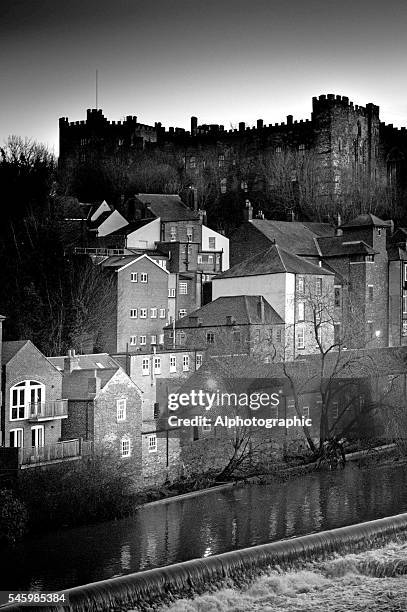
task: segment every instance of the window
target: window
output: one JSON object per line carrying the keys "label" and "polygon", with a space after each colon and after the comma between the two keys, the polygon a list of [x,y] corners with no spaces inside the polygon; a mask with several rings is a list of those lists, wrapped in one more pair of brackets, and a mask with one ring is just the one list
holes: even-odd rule
{"label": "window", "polygon": [[156,434],[153,434],[148,436],[148,452],[156,452],[157,450],[157,438]]}
{"label": "window", "polygon": [[15,447],[22,448],[24,443],[23,429],[17,428],[19,429],[11,429],[10,432],[10,447]]}
{"label": "window", "polygon": [[137,309],[131,309],[130,312],[130,318],[137,318],[138,313]]}
{"label": "window", "polygon": [[366,255],[365,258],[365,262],[374,262],[374,255]]}
{"label": "window", "polygon": [[180,309],[179,312],[179,318],[185,317],[187,313],[186,309]]}
{"label": "window", "polygon": [[174,226],[173,225],[170,229],[170,241],[174,242],[175,240],[176,242],[177,232],[177,228]]}
{"label": "window", "polygon": [[403,291],[403,314],[407,314],[407,291]]}
{"label": "window", "polygon": [[227,192],[227,182],[226,178],[222,178],[220,182],[220,191],[223,195],[224,194]]}
{"label": "window", "polygon": [[156,345],[157,343],[157,335],[151,335],[151,342],[149,342],[153,345]]}
{"label": "window", "polygon": [[299,148],[298,146],[299,151],[300,151],[304,152],[305,150],[305,144],[299,144]]}
{"label": "window", "polygon": [[219,154],[218,159],[218,166],[219,168],[224,167],[225,158],[224,154]]}
{"label": "window", "polygon": [[119,138],[118,140],[118,144],[119,146],[123,146],[124,144],[124,140],[123,138]]}
{"label": "window", "polygon": [[304,321],[305,319],[305,306],[304,302],[299,302],[298,305],[298,321]]}
{"label": "window", "polygon": [[43,424],[38,426],[33,426],[31,429],[31,446],[34,447],[40,447],[44,446],[44,428]]}
{"label": "window", "polygon": [[187,235],[187,240],[188,242],[192,242],[193,240],[193,228],[191,227],[187,227],[187,231],[186,229]]}
{"label": "window", "polygon": [[192,168],[196,168],[196,157],[192,156],[191,156],[189,160],[189,167]]}
{"label": "window", "polygon": [[341,327],[340,323],[334,323],[334,344],[340,344],[341,338]]}
{"label": "window", "polygon": [[153,417],[154,419],[158,419],[160,415],[159,402],[155,402],[154,404],[153,413]]}
{"label": "window", "polygon": [[310,416],[310,410],[309,406],[303,406],[301,410],[301,415],[308,419]]}
{"label": "window", "polygon": [[246,181],[242,180],[241,183],[241,190],[245,192],[248,192],[248,183]]}
{"label": "window", "polygon": [[209,344],[214,344],[214,333],[212,332],[207,332],[206,335],[206,342]]}
{"label": "window", "polygon": [[407,336],[407,320],[403,320],[402,329],[402,334],[403,336]]}
{"label": "window", "polygon": [[159,357],[155,357],[154,360],[154,373],[156,374],[160,374],[161,372],[161,358]]}
{"label": "window", "polygon": [[168,291],[168,297],[171,298],[175,298],[176,295],[175,288],[169,288]]}
{"label": "window", "polygon": [[404,282],[407,282],[407,265],[404,265]]}
{"label": "window", "polygon": [[176,371],[176,357],[175,355],[171,355],[170,358],[170,373],[175,373]]}
{"label": "window", "polygon": [[281,343],[282,339],[282,331],[279,327],[276,331],[276,342]]}
{"label": "window", "polygon": [[233,343],[236,345],[241,343],[241,332],[239,331],[233,331]]}
{"label": "window", "polygon": [[298,292],[301,294],[305,293],[304,292],[304,277],[300,276],[298,278]]}
{"label": "window", "polygon": [[316,295],[318,296],[322,296],[322,278],[317,278],[316,281]]}
{"label": "window", "polygon": [[188,283],[186,282],[180,282],[179,285],[179,290],[180,294],[184,295],[188,293]]}
{"label": "window", "polygon": [[208,255],[208,263],[212,264],[213,262],[213,255]]}
{"label": "window", "polygon": [[335,307],[341,307],[341,287],[337,286],[335,286],[334,289],[334,303]]}
{"label": "window", "polygon": [[163,345],[164,343],[164,333],[160,334],[159,333],[158,340],[160,345]]}
{"label": "window", "polygon": [[144,335],[140,336],[140,345],[146,345],[146,337],[147,336]]}
{"label": "window", "polygon": [[142,375],[148,375],[150,370],[150,362],[149,358],[143,358],[142,361]]}
{"label": "window", "polygon": [[332,416],[334,419],[338,419],[339,415],[339,411],[338,402],[333,402],[332,409]]}
{"label": "window", "polygon": [[137,336],[133,335],[134,336],[130,336],[130,345],[134,345],[133,346],[137,344]]}
{"label": "window", "polygon": [[21,420],[26,418],[26,406],[30,412],[32,409],[35,413],[35,407],[45,401],[45,389],[44,385],[36,381],[31,380],[27,380],[14,385],[10,390],[10,420]]}
{"label": "window", "polygon": [[202,354],[197,354],[196,357],[196,370],[197,370],[201,367],[203,359],[203,358]]}
{"label": "window", "polygon": [[270,405],[269,410],[270,418],[278,418],[278,405],[274,406]]}
{"label": "window", "polygon": [[125,421],[126,419],[126,399],[120,399],[116,401],[117,411],[117,420],[118,422]]}
{"label": "window", "polygon": [[300,349],[304,349],[305,347],[305,329],[301,327],[297,329],[297,348]]}
{"label": "window", "polygon": [[127,437],[125,437],[121,439],[121,457],[123,458],[130,457],[131,455],[131,450],[130,439]]}
{"label": "window", "polygon": [[210,249],[214,250],[216,247],[216,237],[209,237],[208,240],[209,249]]}
{"label": "window", "polygon": [[180,332],[177,337],[178,337],[178,344],[180,345],[184,345],[186,340],[186,334],[184,332]]}
{"label": "window", "polygon": [[148,273],[141,273],[140,276],[141,283],[147,283],[148,281]]}
{"label": "window", "polygon": [[151,308],[150,311],[150,317],[153,318],[157,318],[157,308]]}
{"label": "window", "polygon": [[279,154],[283,151],[282,150],[281,146],[277,146],[275,149],[275,151],[278,155]]}
{"label": "window", "polygon": [[130,276],[131,282],[138,282],[138,273],[136,272],[132,272]]}
{"label": "window", "polygon": [[372,285],[368,285],[368,298],[369,302],[373,302],[374,298],[374,286]]}
{"label": "window", "polygon": [[203,433],[204,432],[208,432],[211,431],[211,424],[204,424],[202,428]]}
{"label": "window", "polygon": [[189,371],[189,357],[188,355],[184,355],[183,358],[183,371],[185,372]]}
{"label": "window", "polygon": [[147,308],[140,308],[140,318],[147,318]]}
{"label": "window", "polygon": [[159,313],[159,317],[161,318],[165,318],[166,316],[166,309],[164,308],[160,308]]}

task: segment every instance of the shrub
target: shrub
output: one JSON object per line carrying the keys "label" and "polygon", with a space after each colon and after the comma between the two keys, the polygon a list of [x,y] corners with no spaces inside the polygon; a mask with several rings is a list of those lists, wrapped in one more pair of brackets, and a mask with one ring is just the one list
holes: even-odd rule
{"label": "shrub", "polygon": [[16,496],[11,490],[4,489],[0,491],[0,541],[13,544],[23,536],[27,528],[28,514],[25,504],[19,499]]}

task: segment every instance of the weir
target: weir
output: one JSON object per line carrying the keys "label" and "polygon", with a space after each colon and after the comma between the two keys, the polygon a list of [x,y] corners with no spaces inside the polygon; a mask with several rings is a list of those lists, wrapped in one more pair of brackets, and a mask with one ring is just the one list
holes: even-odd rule
{"label": "weir", "polygon": [[[202,559],[196,559],[164,567],[131,574],[62,591],[69,599],[69,606],[33,608],[43,611],[99,612],[135,610],[142,611],[151,610],[152,605],[169,603],[177,598],[192,596],[218,585],[242,586],[263,571],[277,566],[286,569],[309,561],[327,558],[335,553],[344,554],[358,552],[382,545],[397,538],[406,538],[407,530],[407,513],[393,516],[282,541],[252,547],[229,552]],[[17,610],[21,608],[16,605],[6,605],[1,610]]]}

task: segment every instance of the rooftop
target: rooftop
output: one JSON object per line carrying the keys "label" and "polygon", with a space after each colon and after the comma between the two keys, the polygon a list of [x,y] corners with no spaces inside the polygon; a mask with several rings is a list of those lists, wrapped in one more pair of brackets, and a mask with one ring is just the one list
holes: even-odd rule
{"label": "rooftop", "polygon": [[199,220],[199,215],[186,206],[178,195],[174,194],[143,194],[139,193],[134,197],[138,200],[145,204],[155,218],[160,217],[162,221]]}
{"label": "rooftop", "polygon": [[335,228],[331,225],[326,223],[298,222],[290,222],[269,220],[257,219],[253,219],[250,223],[267,238],[271,241],[278,244],[282,244],[291,251],[298,255],[318,256],[318,250],[315,241],[315,237],[328,236],[334,236],[335,232]]}
{"label": "rooftop", "polygon": [[385,221],[370,213],[361,214],[346,224],[341,225],[342,228],[346,228],[367,227],[367,226],[372,227],[391,227],[391,221]]}
{"label": "rooftop", "polygon": [[333,274],[332,272],[313,264],[291,252],[287,251],[276,244],[265,251],[257,254],[237,264],[228,270],[215,277],[216,279],[273,274],[281,273],[310,274],[319,276]]}

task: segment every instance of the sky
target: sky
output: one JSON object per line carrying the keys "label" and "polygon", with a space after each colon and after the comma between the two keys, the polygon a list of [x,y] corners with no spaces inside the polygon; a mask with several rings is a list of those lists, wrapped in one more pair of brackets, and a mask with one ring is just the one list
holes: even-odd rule
{"label": "sky", "polygon": [[197,116],[199,123],[219,123],[228,128],[242,121],[252,126],[259,117],[267,124],[284,121],[289,113],[297,120],[310,118],[313,96],[329,93],[346,95],[355,103],[363,106],[370,102],[379,105],[381,121],[407,127],[407,81],[406,77],[407,39],[407,2],[403,0],[307,0],[54,0],[2,0],[0,4],[0,147],[11,133],[44,142],[58,154],[58,117],[65,116],[74,121],[86,119],[86,108],[95,108],[95,75],[98,70],[98,105],[109,120],[120,120],[129,115],[136,115],[141,123],[189,128],[191,115]]}

